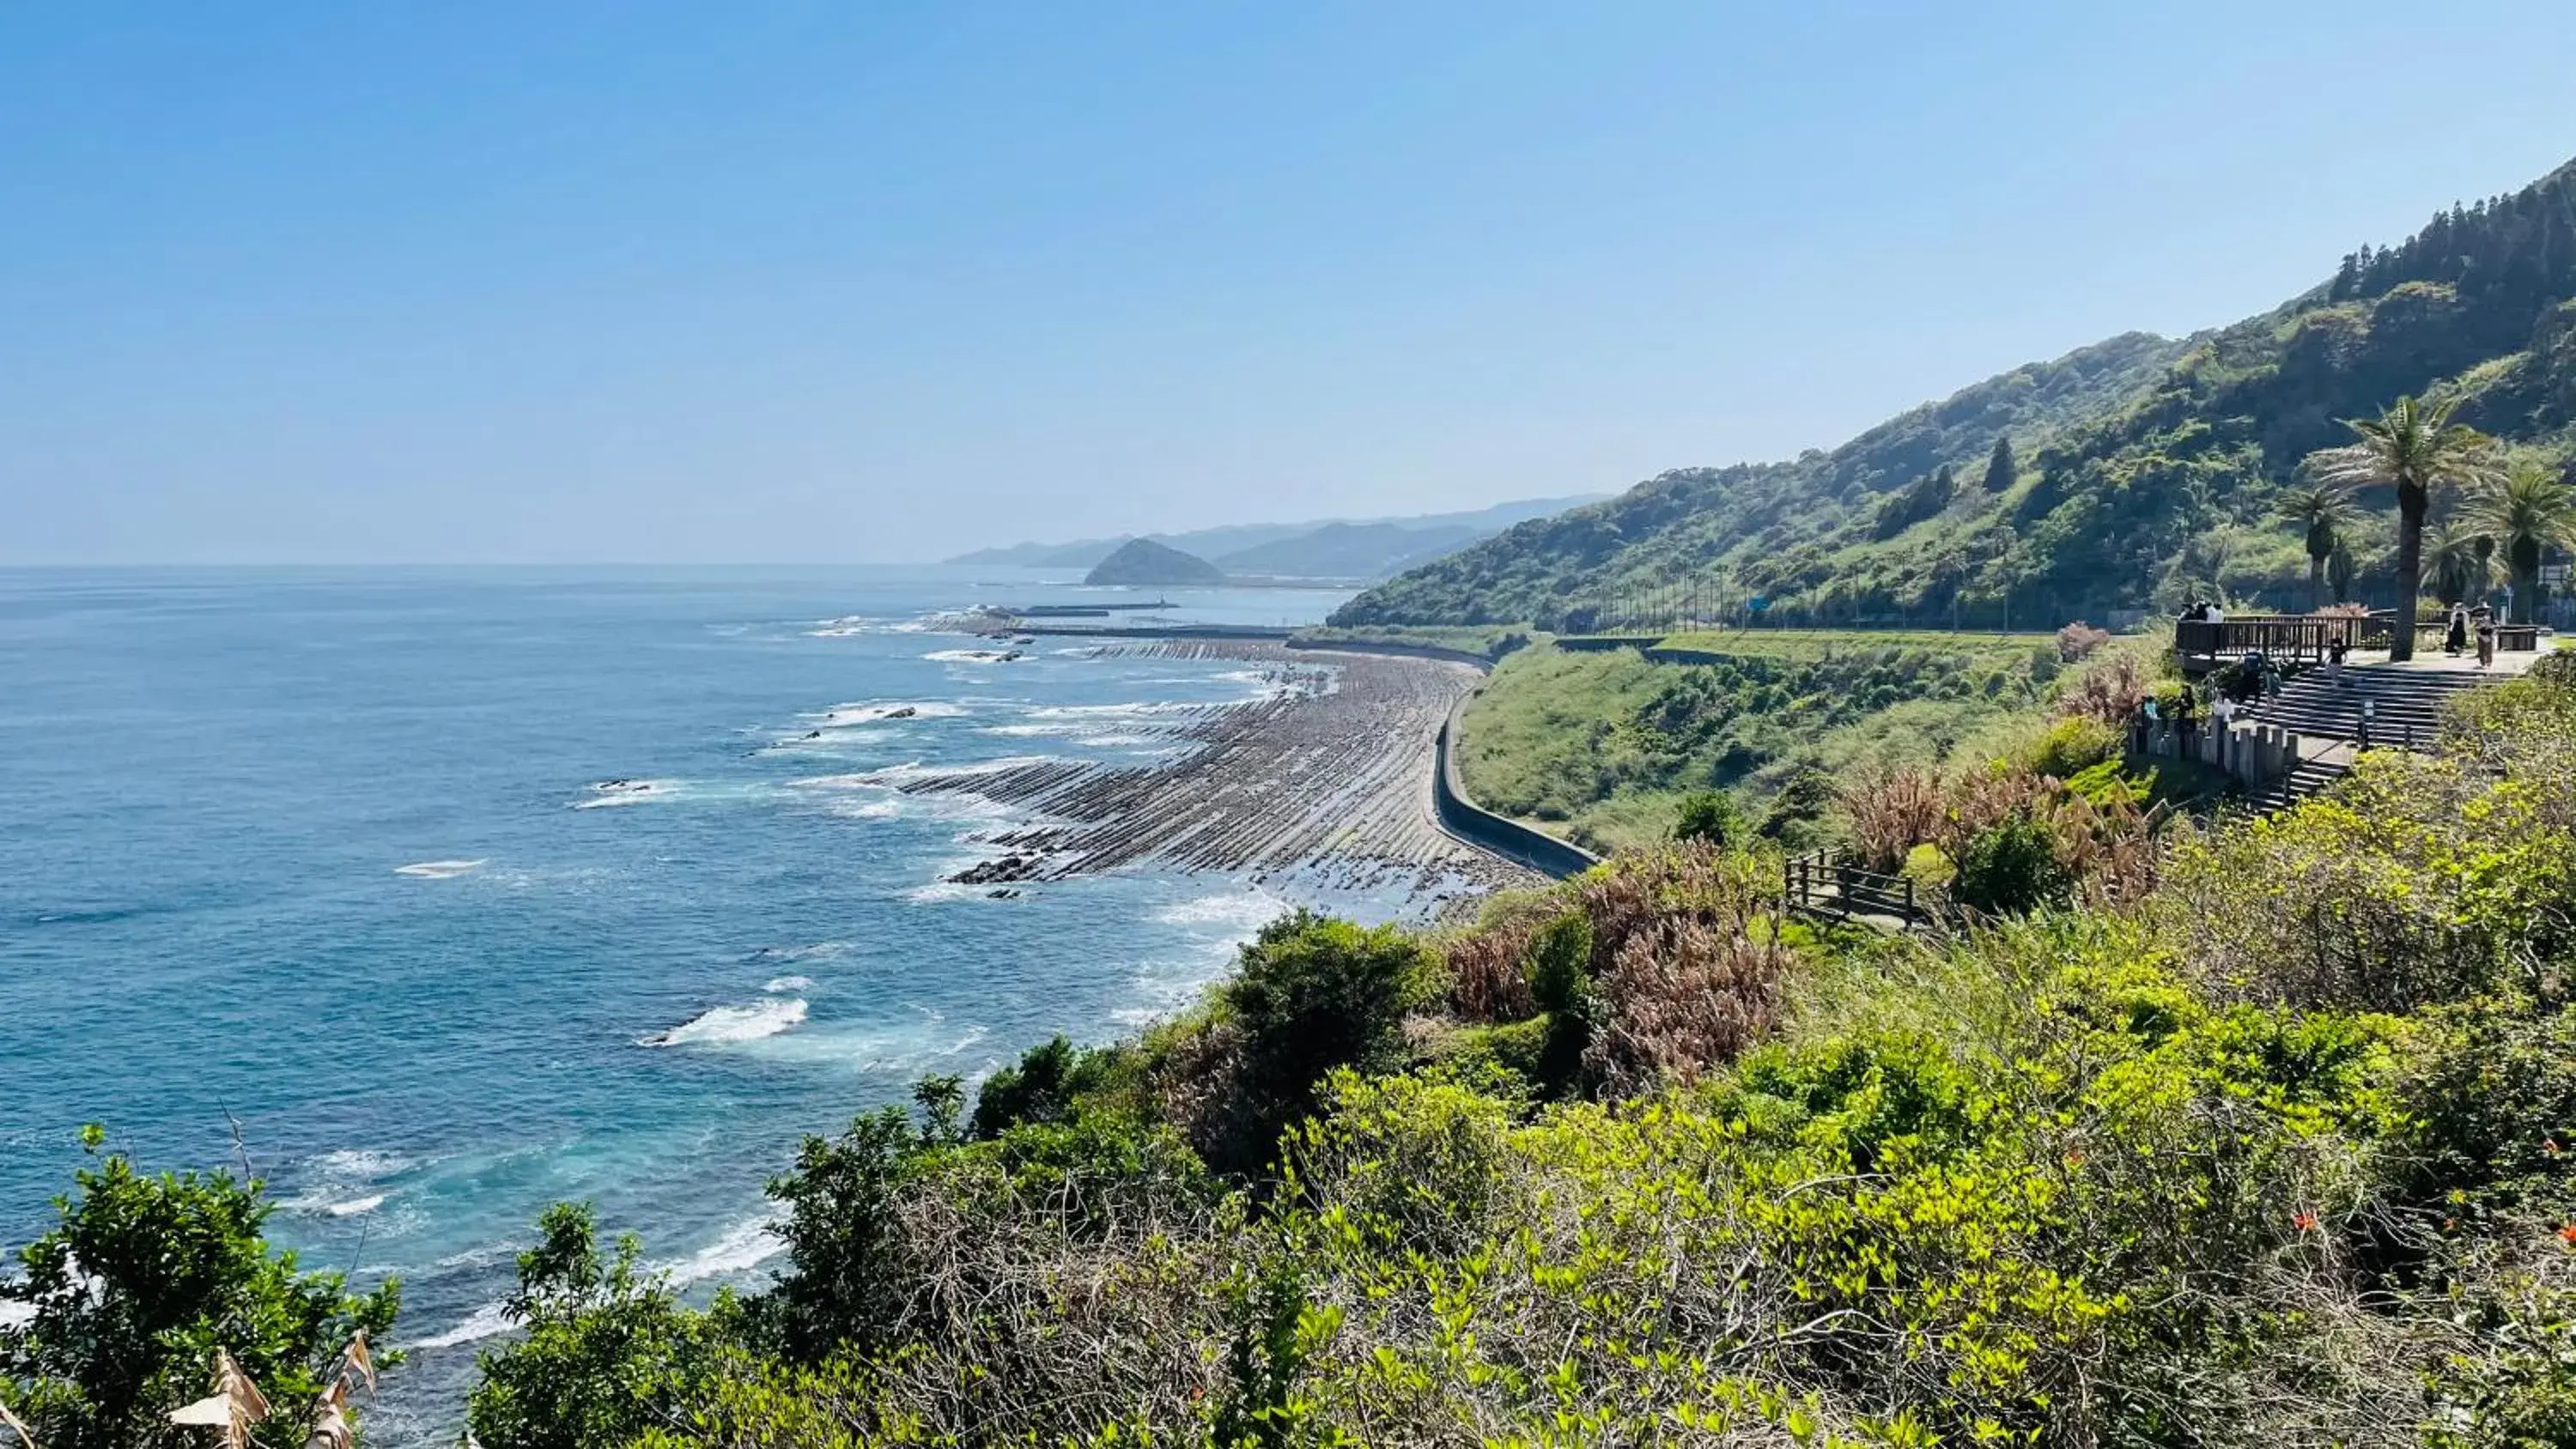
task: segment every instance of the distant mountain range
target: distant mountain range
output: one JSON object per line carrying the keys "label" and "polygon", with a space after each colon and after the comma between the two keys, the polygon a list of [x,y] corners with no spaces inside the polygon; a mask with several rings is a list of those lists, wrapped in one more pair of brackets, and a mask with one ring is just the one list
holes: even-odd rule
{"label": "distant mountain range", "polygon": [[[1780,462],[1673,470],[1614,498],[1514,528],[1373,586],[1334,615],[1340,625],[1531,623],[1577,630],[1698,608],[1760,598],[1769,618],[1786,622],[2040,624],[2173,607],[2187,597],[2219,597],[2306,608],[2309,558],[2279,506],[2312,450],[2353,440],[2345,419],[2372,418],[2402,393],[2458,399],[2460,421],[2540,454],[2576,459],[2576,161],[2521,191],[2435,214],[2419,234],[2395,246],[2359,248],[2317,286],[2256,317],[2181,340],[2132,333],[2000,375],[1894,417],[1836,448]],[[2355,599],[2383,603],[2394,597],[2389,497],[2379,489],[2345,528]]]}
{"label": "distant mountain range", "polygon": [[[1466,512],[1359,520],[1325,520],[1296,523],[1241,525],[1145,536],[1152,542],[1196,556],[1229,575],[1310,579],[1376,579],[1418,566],[1527,521],[1544,518],[1607,496],[1589,495],[1514,501]],[[949,564],[1094,569],[1133,539],[1124,536],[1063,543],[1030,543],[979,550],[946,560]]]}

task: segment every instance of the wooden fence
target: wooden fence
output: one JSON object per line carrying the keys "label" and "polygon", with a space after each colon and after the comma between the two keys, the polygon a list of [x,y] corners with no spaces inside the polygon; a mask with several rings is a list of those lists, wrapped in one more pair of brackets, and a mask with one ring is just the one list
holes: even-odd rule
{"label": "wooden fence", "polygon": [[1913,879],[1865,869],[1820,853],[1790,857],[1785,863],[1784,906],[1787,913],[1844,922],[1856,917],[1893,920],[1901,929],[1910,929],[1927,921],[1929,915],[1919,904]]}

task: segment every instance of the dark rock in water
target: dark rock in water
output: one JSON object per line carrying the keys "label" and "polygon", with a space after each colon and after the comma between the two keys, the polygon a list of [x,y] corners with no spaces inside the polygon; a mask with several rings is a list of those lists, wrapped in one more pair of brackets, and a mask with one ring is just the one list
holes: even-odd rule
{"label": "dark rock in water", "polygon": [[1019,899],[1022,893],[1019,889],[1006,887],[988,892],[988,898],[999,900]]}
{"label": "dark rock in water", "polygon": [[915,718],[918,712],[914,706],[906,705],[885,713],[881,718],[889,720]]}

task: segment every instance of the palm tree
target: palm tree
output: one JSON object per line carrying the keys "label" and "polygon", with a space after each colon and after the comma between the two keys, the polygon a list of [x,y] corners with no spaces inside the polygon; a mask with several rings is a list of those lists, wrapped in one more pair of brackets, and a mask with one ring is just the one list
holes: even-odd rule
{"label": "palm tree", "polygon": [[2321,610],[2327,602],[2326,567],[2339,539],[2341,527],[2353,517],[2355,508],[2349,487],[2322,483],[2312,483],[2293,489],[2276,502],[2275,514],[2304,530],[2304,545],[2310,561],[2311,610]]}
{"label": "palm tree", "polygon": [[2471,496],[2463,512],[2502,546],[2513,587],[2512,607],[2516,623],[2531,623],[2538,593],[2537,576],[2544,553],[2576,543],[2576,495],[2552,461],[2527,454],[2514,460],[2506,474]]}
{"label": "palm tree", "polygon": [[2422,576],[2422,547],[2425,522],[2434,494],[2449,487],[2478,485],[2496,476],[2492,442],[2472,428],[2451,421],[2458,399],[2428,403],[2403,395],[2376,420],[2347,420],[2360,439],[2352,445],[2322,451],[2311,458],[2312,477],[2319,483],[2353,488],[2382,484],[2395,486],[2400,520],[2396,565],[2399,596],[2390,656],[2393,662],[2412,659]]}
{"label": "palm tree", "polygon": [[2425,534],[2423,566],[2435,598],[2444,605],[2457,604],[2481,589],[2487,572],[2480,545],[2489,541],[2458,520],[2445,520],[2432,524]]}

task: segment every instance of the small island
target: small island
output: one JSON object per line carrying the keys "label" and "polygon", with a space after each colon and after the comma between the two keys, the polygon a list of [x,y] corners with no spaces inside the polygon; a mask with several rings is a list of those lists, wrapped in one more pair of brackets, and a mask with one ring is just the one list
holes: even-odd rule
{"label": "small island", "polygon": [[1135,538],[1124,543],[1090,571],[1084,582],[1089,585],[1174,585],[1223,584],[1227,575],[1212,563],[1184,551],[1144,538]]}

